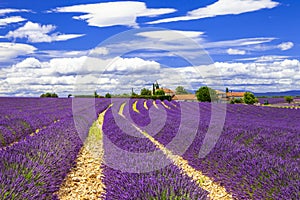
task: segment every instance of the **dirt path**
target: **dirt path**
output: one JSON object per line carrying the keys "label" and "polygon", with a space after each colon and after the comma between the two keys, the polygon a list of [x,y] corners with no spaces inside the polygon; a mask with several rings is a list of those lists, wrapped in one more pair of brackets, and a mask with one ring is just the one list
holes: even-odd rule
{"label": "dirt path", "polygon": [[105,187],[102,181],[103,177],[102,172],[101,165],[104,152],[103,150],[102,131],[102,127],[105,111],[100,114],[98,120],[94,123],[90,129],[88,138],[86,140],[84,145],[79,153],[76,161],[77,163],[75,167],[71,169],[60,189],[57,193],[59,199],[66,200],[75,200],[73,199],[88,200],[98,199],[105,191]]}

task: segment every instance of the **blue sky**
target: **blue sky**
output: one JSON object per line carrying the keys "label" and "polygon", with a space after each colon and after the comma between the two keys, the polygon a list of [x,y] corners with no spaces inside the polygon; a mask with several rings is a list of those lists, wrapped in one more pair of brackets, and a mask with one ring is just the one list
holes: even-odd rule
{"label": "blue sky", "polygon": [[57,92],[61,97],[73,93],[90,93],[96,89],[100,94],[130,92],[132,87],[137,92],[157,80],[164,87],[175,89],[179,84],[188,89],[194,90],[203,85],[207,85],[217,89],[228,87],[234,90],[249,90],[257,92],[295,90],[300,88],[300,65],[299,61],[300,43],[299,11],[300,2],[292,0],[210,0],[196,1],[192,0],[178,1],[105,1],[95,0],[85,1],[79,0],[75,1],[47,0],[42,1],[24,0],[3,0],[0,4],[0,96],[37,96],[44,92]]}

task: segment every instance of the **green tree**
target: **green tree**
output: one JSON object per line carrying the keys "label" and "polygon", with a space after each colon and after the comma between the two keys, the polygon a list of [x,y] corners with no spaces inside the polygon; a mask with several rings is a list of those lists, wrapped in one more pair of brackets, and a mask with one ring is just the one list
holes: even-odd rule
{"label": "green tree", "polygon": [[135,98],[139,96],[137,93],[133,92],[132,91],[131,97]]}
{"label": "green tree", "polygon": [[230,100],[230,104],[236,104],[243,103],[243,98],[233,98]]}
{"label": "green tree", "polygon": [[45,95],[45,97],[51,97],[52,96],[51,93],[47,92]]}
{"label": "green tree", "polygon": [[48,93],[45,93],[39,96],[43,98],[45,97],[48,98],[58,98],[58,95],[56,93],[52,93],[46,92]]}
{"label": "green tree", "polygon": [[249,92],[245,92],[243,98],[244,103],[247,104],[253,104],[258,102],[258,101],[257,97],[256,99],[253,93]]}
{"label": "green tree", "polygon": [[157,81],[156,81],[155,85],[154,83],[155,89],[159,89],[159,85]]}
{"label": "green tree", "polygon": [[235,98],[234,101],[234,103],[243,103],[243,98]]}
{"label": "green tree", "polygon": [[97,98],[99,97],[99,94],[98,96],[97,91],[94,91],[94,97]]}
{"label": "green tree", "polygon": [[51,96],[53,98],[58,98],[58,95],[56,93],[52,93]]}
{"label": "green tree", "polygon": [[130,97],[130,94],[126,93],[124,93],[118,96],[122,97]]}
{"label": "green tree", "polygon": [[144,95],[151,95],[151,90],[144,88],[142,90],[141,88],[141,93],[139,94]]}
{"label": "green tree", "polygon": [[226,87],[226,93],[230,92],[229,91],[228,87]]}
{"label": "green tree", "polygon": [[183,86],[179,86],[175,89],[176,93],[177,94],[188,94],[188,93]]}
{"label": "green tree", "polygon": [[196,96],[198,100],[198,101],[205,102],[211,102],[216,100],[217,99],[217,95],[215,90],[210,88],[206,86],[204,86],[200,88],[196,91]]}
{"label": "green tree", "polygon": [[291,96],[286,96],[284,97],[285,101],[286,101],[290,104],[293,100],[293,97]]}
{"label": "green tree", "polygon": [[106,93],[105,96],[105,98],[111,98],[112,97],[110,93]]}
{"label": "green tree", "polygon": [[165,92],[163,90],[159,89],[155,91],[155,95],[163,95],[161,96],[165,95]]}

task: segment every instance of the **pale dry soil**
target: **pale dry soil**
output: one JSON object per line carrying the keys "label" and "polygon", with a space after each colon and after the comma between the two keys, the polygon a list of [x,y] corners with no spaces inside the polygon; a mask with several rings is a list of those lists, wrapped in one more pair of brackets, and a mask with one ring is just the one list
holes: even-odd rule
{"label": "pale dry soil", "polygon": [[89,132],[89,135],[80,151],[76,160],[76,165],[71,170],[57,193],[59,199],[66,200],[87,200],[100,199],[98,198],[105,193],[105,187],[102,181],[103,178],[101,165],[104,152],[103,150],[102,135],[102,127],[103,119],[105,112],[100,114],[98,120],[94,123]]}

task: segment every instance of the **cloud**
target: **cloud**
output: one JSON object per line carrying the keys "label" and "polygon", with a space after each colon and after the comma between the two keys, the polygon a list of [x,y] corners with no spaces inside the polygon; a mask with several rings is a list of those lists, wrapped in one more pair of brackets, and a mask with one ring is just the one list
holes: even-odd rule
{"label": "cloud", "polygon": [[150,24],[154,24],[170,22],[181,21],[193,20],[211,17],[213,17],[225,15],[236,15],[249,12],[257,11],[263,9],[270,9],[275,7],[280,4],[271,0],[218,0],[218,1],[212,4],[205,7],[199,8],[188,12],[186,16],[184,16],[169,18],[162,19],[150,22],[147,23]]}
{"label": "cloud", "polygon": [[30,10],[22,9],[15,9],[8,8],[4,9],[0,9],[0,16],[3,15],[10,13],[26,12],[32,12]]}
{"label": "cloud", "polygon": [[248,61],[261,62],[265,63],[267,62],[282,61],[287,59],[291,56],[287,56],[271,55],[266,55],[268,56],[264,56],[256,57],[248,58],[236,59],[236,61]]}
{"label": "cloud", "polygon": [[83,88],[80,92],[88,94],[92,94],[95,88],[106,88],[106,92],[111,91],[115,88],[120,88],[113,91],[118,91],[137,86],[136,84],[141,83],[140,78],[144,84],[148,82],[143,79],[152,80],[159,71],[160,67],[160,64],[154,61],[141,59],[142,58],[127,58],[117,57],[113,59],[103,59],[84,56],[79,57],[69,58],[56,58],[43,62],[33,57],[27,58],[16,64],[15,64],[8,68],[0,68],[0,95],[16,95],[16,93],[23,94],[29,94],[37,96],[44,92],[51,91],[66,95],[79,88]]}
{"label": "cloud", "polygon": [[218,62],[208,65],[190,66],[175,68],[162,67],[160,63],[151,60],[147,60],[140,58],[127,58],[117,57],[113,59],[104,59],[84,56],[71,58],[57,58],[42,62],[34,57],[28,58],[8,68],[4,68],[0,69],[0,95],[27,95],[38,96],[42,93],[49,91],[58,93],[61,96],[66,96],[70,93],[92,94],[95,89],[99,94],[112,93],[130,93],[132,87],[137,94],[144,87],[151,88],[152,83],[156,80],[164,87],[174,89],[179,85],[183,85],[185,88],[194,90],[203,85],[208,85],[217,89],[221,89],[225,86],[235,90],[250,90],[255,92],[270,91],[279,91],[295,89],[300,87],[300,64],[299,60],[293,59],[286,59],[271,61],[268,59],[258,62]]}
{"label": "cloud", "polygon": [[203,61],[210,64],[211,60],[209,54],[213,55],[230,54],[241,55],[250,54],[255,51],[260,51],[262,50],[254,48],[258,45],[266,44],[266,46],[272,46],[272,49],[277,49],[276,45],[268,44],[277,38],[269,37],[243,38],[239,39],[212,42],[208,41],[203,31],[190,31],[178,30],[156,29],[136,29],[129,33],[130,37],[121,37],[117,40],[110,40],[102,45],[109,52],[109,56],[111,55],[115,56],[130,52],[128,57],[138,57],[157,60],[173,57],[179,57],[183,58],[189,62],[194,62],[198,63]]}
{"label": "cloud", "polygon": [[0,19],[0,27],[2,26],[6,26],[8,24],[20,22],[28,20],[24,18],[23,18],[20,16],[11,16],[13,17],[1,18]]}
{"label": "cloud", "polygon": [[157,31],[141,32],[137,34],[136,35],[144,37],[161,41],[170,41],[174,40],[176,41],[182,39],[188,38],[197,39],[204,34],[204,32],[198,31],[188,31],[170,30],[159,30]]}
{"label": "cloud", "polygon": [[56,33],[58,34],[52,34],[51,37],[51,41],[64,41],[80,37],[84,36],[86,34],[60,34]]}
{"label": "cloud", "polygon": [[269,37],[260,37],[256,38],[246,38],[231,40],[218,41],[212,42],[208,42],[204,41],[202,42],[202,46],[211,54],[217,54],[217,55],[226,53],[230,55],[241,55],[250,54],[254,52],[259,52],[272,50],[276,50],[280,47],[278,46],[280,45],[274,44],[274,40],[278,39],[277,38]]}
{"label": "cloud", "polygon": [[277,46],[277,47],[283,51],[291,49],[294,45],[292,42],[285,42],[280,44]]}
{"label": "cloud", "polygon": [[13,31],[9,31],[7,35],[4,37],[9,38],[25,38],[29,41],[27,42],[35,43],[44,42],[63,41],[83,36],[85,34],[66,34],[54,33],[50,34],[57,28],[55,26],[50,24],[48,25],[41,25],[37,23],[35,23],[28,21],[24,26],[17,29]]}
{"label": "cloud", "polygon": [[246,51],[242,50],[229,48],[228,50],[227,48],[227,53],[230,55],[245,55],[246,53]]}
{"label": "cloud", "polygon": [[161,8],[149,9],[144,2],[128,1],[123,1],[125,2],[119,1],[121,2],[113,2],[90,4],[86,4],[63,7],[57,8],[49,12],[59,12],[82,13],[86,13],[83,15],[75,16],[72,18],[79,20],[83,20],[87,22],[89,26],[106,27],[118,25],[133,27],[139,27],[136,21],[138,17],[153,17],[161,15],[175,12],[177,10],[170,8]]}
{"label": "cloud", "polygon": [[[275,50],[279,49],[278,44],[274,44],[278,38],[272,37],[265,37],[243,38],[230,40],[216,41],[209,41],[205,36],[205,32],[201,31],[168,30],[164,29],[140,29],[135,31],[133,37],[123,37],[122,40],[115,43],[111,42],[106,46],[112,54],[117,51],[121,53],[128,52],[129,49],[146,49],[151,51],[147,52],[148,55],[136,52],[135,55],[140,56],[145,55],[149,58],[154,57],[168,57],[176,55],[179,55],[190,58],[195,58],[199,56],[199,52],[203,52],[200,54],[207,54],[207,52],[212,55],[230,54],[231,55],[241,55],[250,54],[254,52],[259,52],[264,51]],[[164,50],[167,52],[159,52],[154,50]]]}
{"label": "cloud", "polygon": [[41,63],[36,58],[30,57],[28,58],[27,58],[24,60],[14,65],[13,64],[13,68],[20,69],[36,69],[41,68]]}
{"label": "cloud", "polygon": [[[266,44],[262,43],[254,45],[252,45],[249,47],[244,47],[244,50],[253,51],[262,51],[275,50],[279,49],[283,51],[290,49],[295,45],[291,42],[282,42],[284,43],[276,44]],[[275,37],[274,39],[276,39]],[[267,43],[266,41],[265,43]]]}
{"label": "cloud", "polygon": [[109,54],[109,50],[107,48],[103,47],[97,47],[88,51],[88,56],[93,57],[95,57],[103,55],[107,55]]}
{"label": "cloud", "polygon": [[204,44],[203,44],[205,48],[209,48],[230,47],[235,47],[242,46],[255,45],[259,44],[268,43],[272,41],[277,38],[267,37],[260,37],[258,38],[247,38],[232,40],[228,40],[213,42],[208,42]]}
{"label": "cloud", "polygon": [[35,47],[27,44],[15,43],[0,42],[0,62],[11,62],[12,59],[17,58],[17,57],[22,55],[23,56],[34,53],[36,49]]}
{"label": "cloud", "polygon": [[[270,91],[275,88],[278,90],[286,90],[298,88],[300,84],[298,83],[299,77],[295,76],[300,72],[300,64],[299,60],[294,60],[287,59],[279,61],[270,61],[255,63],[251,62],[247,63],[234,63],[218,62],[214,64],[220,71],[225,80],[224,81],[225,84],[234,86],[233,90],[234,89],[248,89],[254,91]],[[281,80],[289,80],[290,84],[283,84]]]}
{"label": "cloud", "polygon": [[76,51],[78,50],[71,51],[69,50],[41,50],[38,52],[34,55],[43,60],[48,60],[54,58],[70,58],[86,56],[93,57],[105,56],[109,56],[109,51],[107,48],[103,47],[94,47],[96,48],[85,50]]}
{"label": "cloud", "polygon": [[[204,32],[198,31],[156,30],[158,31],[142,31],[135,34],[139,37],[131,38],[127,41],[119,41],[115,44],[109,44],[107,47],[112,54],[117,51],[121,53],[130,51],[130,49],[142,49],[149,50],[146,54],[142,52],[134,54],[136,55],[145,57],[144,55],[148,58],[163,57],[167,57],[179,55],[179,56],[184,57],[190,60],[192,59],[198,61],[201,59],[206,60],[203,56],[208,54],[215,55],[234,53],[238,55],[244,55],[248,52],[257,51],[262,51],[254,47],[257,45],[270,43],[277,38],[266,37],[250,38],[244,38],[240,39],[219,41],[213,42],[207,41]],[[272,45],[272,49],[277,48],[276,45]],[[234,51],[233,49],[238,49]],[[201,58],[198,56],[202,56]]]}
{"label": "cloud", "polygon": [[140,58],[134,57],[136,58],[124,58],[118,57],[112,61],[112,63],[107,70],[107,71],[112,72],[116,71],[123,72],[154,72],[159,70],[160,68],[160,64],[154,61],[150,61],[144,60]]}

